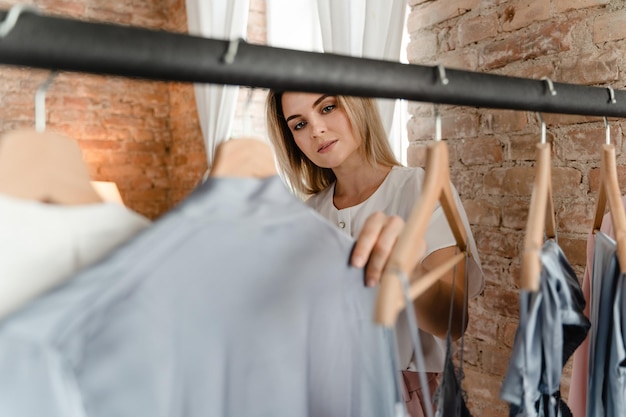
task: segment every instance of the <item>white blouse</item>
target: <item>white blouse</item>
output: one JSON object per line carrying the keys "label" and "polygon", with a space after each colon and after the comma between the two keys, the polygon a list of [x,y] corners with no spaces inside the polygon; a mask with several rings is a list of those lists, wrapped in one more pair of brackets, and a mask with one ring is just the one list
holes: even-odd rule
{"label": "white blouse", "polygon": [[36,201],[20,199],[0,194],[0,319],[6,316],[37,296],[64,282],[80,270],[102,259],[114,249],[151,224],[148,219],[118,203],[103,203],[72,206],[47,204]]}
{"label": "white blouse", "polygon": [[[421,195],[425,171],[418,167],[394,166],[377,190],[365,201],[355,206],[339,210],[333,205],[334,183],[319,193],[310,197],[305,203],[351,236],[356,238],[368,217],[375,211],[381,211],[388,215],[398,215],[406,221]],[[463,205],[454,186],[452,186],[453,195],[458,207],[460,216],[466,230],[470,255],[467,273],[469,298],[476,296],[481,292],[484,285],[484,278],[476,246]],[[424,257],[439,249],[456,245],[456,241],[445,216],[443,209],[438,204],[431,218],[425,236],[427,248]],[[426,372],[442,372],[445,352],[445,340],[439,338],[420,330],[420,337],[425,358]],[[402,368],[417,370],[411,360],[413,349],[406,315],[403,311],[398,318],[397,325],[398,347]]]}

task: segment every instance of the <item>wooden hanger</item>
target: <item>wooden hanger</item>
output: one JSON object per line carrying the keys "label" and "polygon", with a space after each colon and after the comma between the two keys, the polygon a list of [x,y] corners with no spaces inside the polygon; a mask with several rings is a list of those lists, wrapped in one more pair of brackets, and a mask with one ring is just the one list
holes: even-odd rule
{"label": "wooden hanger", "polygon": [[540,253],[546,238],[552,239],[556,237],[556,225],[552,192],[551,173],[551,147],[549,143],[539,143],[537,146],[535,171],[536,175],[532,191],[529,212],[526,227],[521,267],[521,288],[530,291],[537,291],[539,287],[539,280],[541,269]]}
{"label": "wooden hanger", "polygon": [[615,238],[617,245],[617,254],[620,266],[620,271],[626,274],[626,215],[622,201],[617,172],[615,146],[610,143],[610,129],[605,118],[607,133],[607,143],[603,145],[600,172],[600,188],[598,194],[596,207],[594,216],[593,233],[599,232],[608,201],[608,206],[615,233]]}
{"label": "wooden hanger", "polygon": [[467,240],[466,231],[458,210],[451,187],[450,179],[448,149],[446,143],[438,140],[430,144],[427,149],[425,176],[421,196],[411,212],[405,227],[392,252],[382,277],[380,287],[377,296],[374,322],[389,327],[394,326],[399,313],[405,305],[402,287],[396,272],[400,271],[409,277],[424,254],[426,248],[423,244],[424,236],[433,212],[438,202],[440,203],[453,233],[460,252],[445,263],[423,275],[410,286],[409,293],[410,297],[413,301],[467,257]]}
{"label": "wooden hanger", "polygon": [[261,140],[252,138],[238,138],[228,140],[219,144],[216,149],[214,161],[209,172],[209,177],[245,177],[264,178],[277,175],[273,154],[269,145]]}
{"label": "wooden hanger", "polygon": [[98,203],[103,201],[91,184],[87,167],[83,159],[81,150],[75,141],[59,134],[48,132],[39,132],[32,130],[18,130],[6,134],[0,138],[0,192],[13,197],[57,204],[72,205]]}

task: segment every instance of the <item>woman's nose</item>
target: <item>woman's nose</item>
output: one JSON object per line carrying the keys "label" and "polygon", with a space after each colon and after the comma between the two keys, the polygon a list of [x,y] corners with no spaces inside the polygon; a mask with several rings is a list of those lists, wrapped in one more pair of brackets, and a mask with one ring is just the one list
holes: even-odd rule
{"label": "woman's nose", "polygon": [[318,118],[312,121],[312,132],[313,136],[317,136],[326,132],[327,130],[326,123],[325,125],[324,121]]}

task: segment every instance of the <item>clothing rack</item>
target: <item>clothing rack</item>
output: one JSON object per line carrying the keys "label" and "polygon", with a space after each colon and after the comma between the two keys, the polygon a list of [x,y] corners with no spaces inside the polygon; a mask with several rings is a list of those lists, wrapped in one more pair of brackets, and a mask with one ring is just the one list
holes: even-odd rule
{"label": "clothing rack", "polygon": [[[15,24],[5,36],[0,38],[0,64],[168,81],[238,85],[263,88],[400,99],[444,104],[552,113],[626,117],[626,91],[556,82],[426,66],[329,54],[291,50],[251,44],[241,40],[230,41],[197,37],[185,34],[103,23],[91,22],[40,14],[27,9],[19,15]],[[7,11],[0,11],[0,22],[6,19]],[[552,85],[557,95],[550,94]]]}

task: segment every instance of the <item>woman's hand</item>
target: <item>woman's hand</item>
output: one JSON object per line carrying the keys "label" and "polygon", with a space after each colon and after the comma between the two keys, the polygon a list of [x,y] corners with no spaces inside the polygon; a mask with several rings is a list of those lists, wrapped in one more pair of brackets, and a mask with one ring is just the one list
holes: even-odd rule
{"label": "woman's hand", "polygon": [[357,239],[351,258],[351,262],[352,266],[360,268],[365,267],[365,284],[369,287],[374,287],[379,283],[384,269],[401,232],[404,228],[405,222],[400,216],[388,216],[381,212],[376,212],[368,217]]}

